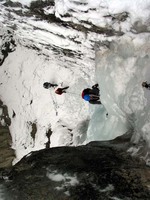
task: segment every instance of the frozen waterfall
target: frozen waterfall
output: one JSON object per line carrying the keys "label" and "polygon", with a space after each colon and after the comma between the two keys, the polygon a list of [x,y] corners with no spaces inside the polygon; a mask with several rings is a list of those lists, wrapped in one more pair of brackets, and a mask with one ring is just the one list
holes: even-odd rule
{"label": "frozen waterfall", "polygon": [[148,42],[149,38],[148,35],[140,35],[134,40],[131,35],[122,38],[117,41],[110,43],[109,49],[103,48],[97,48],[96,57],[96,81],[100,84],[100,89],[101,99],[103,106],[99,106],[93,107],[93,105],[90,106],[90,111],[91,119],[88,130],[87,137],[87,141],[102,140],[109,140],[114,138],[125,133],[130,130],[133,130],[133,142],[135,143],[139,142],[140,139],[144,139],[150,146],[150,91],[142,87],[141,85],[144,80],[150,82],[150,68],[149,64],[150,62],[149,51],[150,51]]}

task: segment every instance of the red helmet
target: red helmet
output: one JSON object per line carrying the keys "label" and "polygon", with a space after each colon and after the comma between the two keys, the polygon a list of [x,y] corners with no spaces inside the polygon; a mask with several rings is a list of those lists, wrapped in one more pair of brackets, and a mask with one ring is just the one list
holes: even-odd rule
{"label": "red helmet", "polygon": [[61,95],[63,92],[61,88],[59,88],[55,90],[55,93]]}

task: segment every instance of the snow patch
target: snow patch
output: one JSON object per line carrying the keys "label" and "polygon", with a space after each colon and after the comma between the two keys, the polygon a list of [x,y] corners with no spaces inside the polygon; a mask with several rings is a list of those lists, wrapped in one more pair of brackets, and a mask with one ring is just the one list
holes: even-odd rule
{"label": "snow patch", "polygon": [[51,172],[51,170],[48,170],[47,175],[47,177],[51,180],[55,182],[61,182],[61,186],[57,186],[56,189],[59,190],[64,190],[65,194],[68,196],[70,195],[68,190],[67,192],[66,189],[67,188],[71,186],[72,186],[72,187],[77,185],[78,183],[79,185],[79,182],[75,174],[73,175],[69,175],[66,173],[63,174],[58,172],[59,171],[55,170]]}

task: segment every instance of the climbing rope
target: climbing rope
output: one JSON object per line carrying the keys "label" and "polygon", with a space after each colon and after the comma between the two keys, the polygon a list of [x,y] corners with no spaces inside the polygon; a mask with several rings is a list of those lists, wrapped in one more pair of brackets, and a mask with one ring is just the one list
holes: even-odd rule
{"label": "climbing rope", "polygon": [[73,94],[78,96],[82,96],[81,95],[76,93],[70,92],[67,91],[66,94],[68,93],[69,94]]}
{"label": "climbing rope", "polygon": [[57,117],[58,113],[58,105],[56,101],[56,98],[55,100],[52,94],[50,89],[50,94],[53,104],[56,115]]}

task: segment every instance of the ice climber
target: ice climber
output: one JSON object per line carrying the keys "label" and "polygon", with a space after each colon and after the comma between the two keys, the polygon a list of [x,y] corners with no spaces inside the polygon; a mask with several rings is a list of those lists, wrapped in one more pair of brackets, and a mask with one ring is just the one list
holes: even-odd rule
{"label": "ice climber", "polygon": [[51,88],[52,87],[57,89],[55,91],[56,94],[60,95],[64,93],[66,93],[66,91],[69,87],[69,86],[61,88],[57,88],[55,87],[59,87],[58,86],[57,84],[54,84],[47,82],[46,81],[43,85],[44,88],[47,89]]}
{"label": "ice climber", "polygon": [[69,87],[68,85],[67,87],[61,88],[57,88],[55,91],[56,94],[60,95],[64,93],[66,93],[66,91]]}
{"label": "ice climber", "polygon": [[86,101],[87,101],[91,104],[101,104],[99,93],[99,91],[98,84],[96,84],[91,87],[93,88],[87,88],[82,91],[82,98]]}
{"label": "ice climber", "polygon": [[146,83],[148,82],[146,81],[142,83],[142,87],[146,87],[145,88],[150,90],[150,83]]}
{"label": "ice climber", "polygon": [[54,87],[54,88],[58,86],[57,84],[54,84],[47,82],[46,81],[43,85],[43,87],[46,89],[50,89],[48,88]]}

